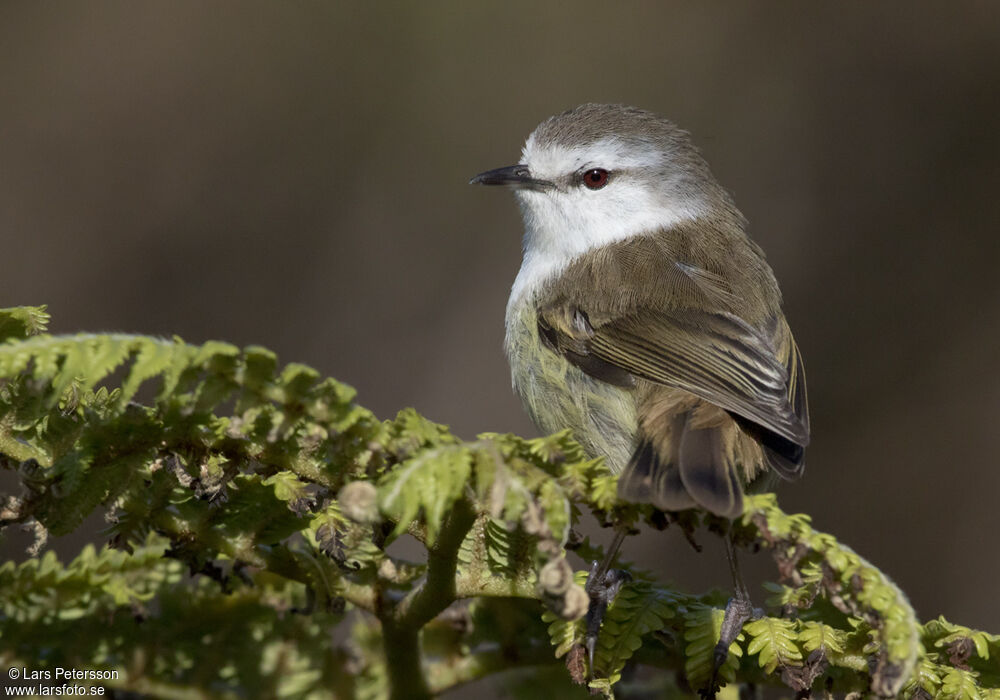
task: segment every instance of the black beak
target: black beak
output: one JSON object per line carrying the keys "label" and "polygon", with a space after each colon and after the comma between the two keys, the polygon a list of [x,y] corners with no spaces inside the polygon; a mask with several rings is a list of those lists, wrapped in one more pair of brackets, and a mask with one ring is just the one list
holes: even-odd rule
{"label": "black beak", "polygon": [[477,175],[471,179],[469,184],[496,185],[507,185],[517,189],[545,190],[554,187],[554,183],[544,180],[533,178],[527,166],[521,164],[486,171]]}

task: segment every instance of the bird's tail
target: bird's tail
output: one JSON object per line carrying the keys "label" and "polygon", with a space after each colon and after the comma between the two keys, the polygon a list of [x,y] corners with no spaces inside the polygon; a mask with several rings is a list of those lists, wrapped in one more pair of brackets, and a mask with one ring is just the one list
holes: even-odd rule
{"label": "bird's tail", "polygon": [[700,507],[722,517],[733,518],[743,513],[743,491],[732,449],[726,449],[725,430],[740,430],[734,423],[699,425],[702,421],[693,420],[693,411],[685,411],[671,416],[670,428],[655,438],[641,434],[637,447],[619,480],[618,493],[623,500],[651,503],[661,509],[674,511]]}

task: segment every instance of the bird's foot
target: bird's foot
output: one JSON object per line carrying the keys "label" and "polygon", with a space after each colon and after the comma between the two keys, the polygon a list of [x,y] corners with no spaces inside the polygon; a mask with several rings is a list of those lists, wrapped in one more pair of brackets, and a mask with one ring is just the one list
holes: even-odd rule
{"label": "bird's foot", "polygon": [[589,597],[589,604],[585,619],[586,625],[585,645],[588,655],[590,676],[593,676],[595,650],[599,631],[608,607],[615,598],[623,585],[632,579],[631,575],[625,570],[613,569],[604,569],[598,562],[594,561],[584,589]]}
{"label": "bird's foot", "polygon": [[763,615],[763,611],[753,607],[748,593],[744,590],[737,589],[736,594],[728,601],[720,632],[720,639],[713,652],[713,669],[707,693],[702,693],[703,697],[715,697],[715,693],[718,686],[718,674],[728,657],[729,648],[741,632],[744,624],[751,619],[757,619]]}

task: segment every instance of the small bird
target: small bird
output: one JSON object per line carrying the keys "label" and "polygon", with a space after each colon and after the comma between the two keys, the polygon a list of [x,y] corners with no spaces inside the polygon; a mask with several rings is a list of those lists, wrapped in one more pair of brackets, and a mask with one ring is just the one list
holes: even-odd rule
{"label": "small bird", "polygon": [[[746,234],[746,222],[684,131],[651,112],[621,105],[586,104],[543,121],[528,138],[519,164],[481,173],[471,183],[513,188],[524,219],[523,260],[507,305],[505,349],[511,368],[513,386],[539,430],[547,433],[570,428],[589,455],[602,457],[619,474],[618,497],[672,511],[698,508],[729,519],[742,515],[744,487],[771,473],[790,480],[801,476],[810,427],[802,359],[783,313],[778,285],[761,249]],[[748,594],[737,580],[737,598],[746,597],[733,638],[749,615]]]}

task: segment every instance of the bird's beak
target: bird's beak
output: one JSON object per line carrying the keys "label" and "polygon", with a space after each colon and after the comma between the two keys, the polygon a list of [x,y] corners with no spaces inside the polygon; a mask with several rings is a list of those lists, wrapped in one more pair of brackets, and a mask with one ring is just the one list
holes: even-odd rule
{"label": "bird's beak", "polygon": [[527,189],[540,191],[553,188],[555,184],[549,181],[533,178],[527,166],[522,164],[518,164],[487,171],[479,174],[472,178],[469,184],[495,185],[506,185],[516,189]]}

